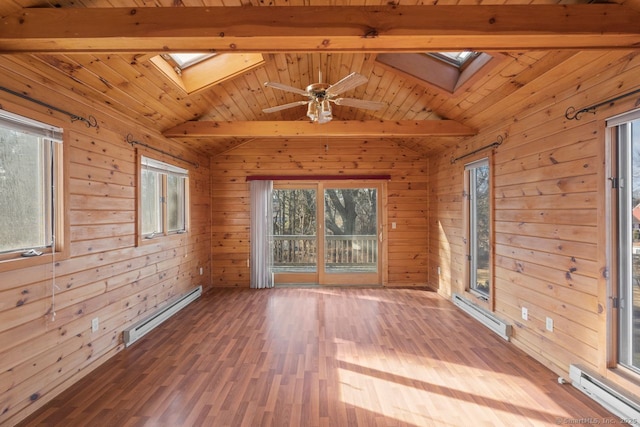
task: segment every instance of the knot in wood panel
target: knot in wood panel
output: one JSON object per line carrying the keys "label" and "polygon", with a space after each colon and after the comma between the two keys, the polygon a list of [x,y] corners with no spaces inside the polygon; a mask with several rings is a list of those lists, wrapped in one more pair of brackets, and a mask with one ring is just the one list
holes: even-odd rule
{"label": "knot in wood panel", "polygon": [[379,35],[377,29],[373,28],[369,28],[365,33],[363,36],[363,38],[377,38]]}

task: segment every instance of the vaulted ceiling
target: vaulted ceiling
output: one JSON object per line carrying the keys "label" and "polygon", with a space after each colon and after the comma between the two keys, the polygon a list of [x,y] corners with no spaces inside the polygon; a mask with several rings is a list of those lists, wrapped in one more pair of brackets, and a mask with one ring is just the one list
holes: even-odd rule
{"label": "vaulted ceiling", "polygon": [[[640,45],[639,0],[607,4],[544,0],[500,1],[435,0],[426,5],[419,1],[346,1],[342,7],[312,0],[269,1],[257,0],[63,0],[57,1],[13,0],[0,2],[0,66],[24,69],[23,75],[6,84],[13,90],[25,92],[30,80],[37,79],[66,88],[103,107],[113,109],[176,140],[215,156],[249,140],[263,136],[293,138],[299,135],[390,138],[428,154],[455,143],[508,116],[510,98],[524,95],[518,92],[557,66],[572,69],[588,60],[583,51],[617,49],[627,53]],[[230,74],[201,90],[188,93],[168,77],[152,59],[162,52],[213,52],[226,56],[259,52],[265,61]],[[333,83],[353,72],[363,74],[369,81],[343,94],[348,97],[385,103],[380,111],[333,105],[333,121],[326,124],[309,123],[304,105],[266,114],[263,109],[304,99],[301,95],[264,86],[268,80],[301,89],[318,81],[320,72],[324,82]],[[430,81],[431,66],[405,66],[409,54],[476,49],[489,55],[456,90],[447,90]]]}

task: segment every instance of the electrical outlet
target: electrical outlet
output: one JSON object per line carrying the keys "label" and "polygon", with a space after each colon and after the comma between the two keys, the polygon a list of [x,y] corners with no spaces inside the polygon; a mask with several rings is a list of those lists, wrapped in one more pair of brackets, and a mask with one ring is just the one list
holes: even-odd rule
{"label": "electrical outlet", "polygon": [[441,275],[441,269],[439,265],[437,268],[437,274],[440,275]]}
{"label": "electrical outlet", "polygon": [[522,307],[522,313],[521,313],[523,321],[524,320],[528,320],[528,309],[526,307]]}
{"label": "electrical outlet", "polygon": [[391,228],[394,229],[396,229],[397,224],[395,223],[397,222],[392,222],[391,224]]}
{"label": "electrical outlet", "polygon": [[546,327],[547,331],[553,332],[554,325],[553,323],[553,319],[549,317],[546,317]]}
{"label": "electrical outlet", "polygon": [[99,318],[95,317],[97,318],[93,318],[91,324],[92,332],[94,332],[98,331],[99,327]]}
{"label": "electrical outlet", "polygon": [[202,275],[203,275],[203,269],[201,266],[199,269],[199,274]]}

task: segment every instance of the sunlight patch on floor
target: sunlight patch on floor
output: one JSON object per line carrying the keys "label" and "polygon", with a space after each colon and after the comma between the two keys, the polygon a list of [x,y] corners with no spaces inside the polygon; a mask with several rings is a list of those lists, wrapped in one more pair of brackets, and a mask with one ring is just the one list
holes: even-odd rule
{"label": "sunlight patch on floor", "polygon": [[[514,425],[541,424],[546,425],[550,420],[563,418],[567,413],[549,397],[543,402],[533,400],[527,390],[534,385],[512,375],[487,371],[464,366],[464,377],[457,374],[460,364],[439,360],[420,358],[404,354],[400,357],[377,353],[363,356],[361,347],[359,357],[338,356],[336,373],[338,378],[340,400],[347,404],[407,423],[418,425],[467,425],[470,419],[474,419],[474,425],[504,425],[506,420]],[[520,382],[522,386],[516,389],[504,385]],[[536,390],[535,395],[546,394]]]}

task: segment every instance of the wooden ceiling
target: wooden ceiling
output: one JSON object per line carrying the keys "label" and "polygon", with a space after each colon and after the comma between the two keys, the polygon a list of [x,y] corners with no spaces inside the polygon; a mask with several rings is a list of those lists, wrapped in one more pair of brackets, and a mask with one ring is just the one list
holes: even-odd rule
{"label": "wooden ceiling", "polygon": [[[416,0],[391,4],[381,0],[344,1],[345,6],[326,5],[324,1],[198,0],[6,0],[0,3],[0,50],[2,67],[24,70],[24,77],[11,82],[10,89],[20,91],[36,76],[44,76],[48,82],[82,94],[85,99],[129,117],[176,140],[214,156],[256,137],[294,138],[299,135],[391,138],[428,155],[460,141],[479,130],[508,118],[511,99],[526,96],[527,87],[558,66],[574,69],[589,61],[589,52],[595,49],[620,49],[622,53],[640,45],[639,0],[628,1],[622,5],[543,0],[523,1],[499,1],[434,0],[435,7]],[[206,51],[263,53],[264,64],[192,95],[181,91],[149,60],[159,52]],[[463,88],[452,93],[375,60],[379,52],[405,53],[467,49],[482,50],[493,57]],[[348,97],[385,102],[386,108],[373,111],[334,105],[331,126],[307,123],[305,105],[266,115],[261,109],[303,99],[300,95],[264,87],[266,80],[301,88],[318,81],[319,70],[325,82],[334,83],[354,71],[367,76],[368,82],[344,94]]]}

